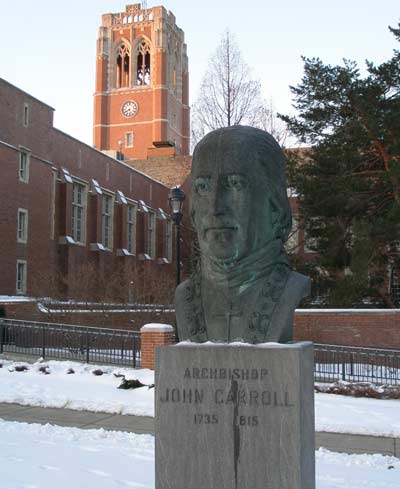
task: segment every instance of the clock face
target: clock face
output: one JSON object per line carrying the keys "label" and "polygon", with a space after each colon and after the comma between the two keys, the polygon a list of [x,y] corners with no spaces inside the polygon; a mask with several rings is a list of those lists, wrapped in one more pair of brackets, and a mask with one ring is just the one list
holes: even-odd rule
{"label": "clock face", "polygon": [[130,100],[125,102],[124,103],[121,108],[121,111],[124,117],[132,117],[136,115],[138,111],[138,103],[132,100]]}

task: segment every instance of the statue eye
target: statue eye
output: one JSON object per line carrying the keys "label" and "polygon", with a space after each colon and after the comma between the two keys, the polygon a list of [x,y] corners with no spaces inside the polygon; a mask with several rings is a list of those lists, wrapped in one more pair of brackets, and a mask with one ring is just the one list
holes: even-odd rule
{"label": "statue eye", "polygon": [[226,181],[226,187],[230,189],[232,189],[238,191],[242,190],[247,187],[248,183],[246,177],[242,175],[232,174],[233,175],[228,175]]}
{"label": "statue eye", "polygon": [[211,188],[211,184],[209,179],[207,178],[197,178],[195,182],[195,192],[201,195],[210,192]]}

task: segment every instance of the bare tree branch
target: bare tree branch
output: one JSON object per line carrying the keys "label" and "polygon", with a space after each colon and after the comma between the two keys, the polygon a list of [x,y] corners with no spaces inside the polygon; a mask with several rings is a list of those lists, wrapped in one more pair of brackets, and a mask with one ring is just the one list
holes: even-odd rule
{"label": "bare tree branch", "polygon": [[286,130],[283,122],[277,119],[271,104],[262,99],[260,82],[251,78],[251,71],[244,60],[232,34],[227,30],[223,35],[220,43],[216,50],[209,60],[208,67],[201,84],[198,98],[192,109],[192,141],[193,147],[206,133],[218,128],[241,124],[258,127],[271,133],[282,144],[286,137]]}

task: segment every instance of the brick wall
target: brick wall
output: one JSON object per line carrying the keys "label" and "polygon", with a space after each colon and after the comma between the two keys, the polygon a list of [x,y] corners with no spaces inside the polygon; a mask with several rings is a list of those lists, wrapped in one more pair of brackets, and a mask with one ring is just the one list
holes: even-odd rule
{"label": "brick wall", "polygon": [[191,156],[170,156],[166,155],[140,160],[133,160],[127,161],[130,165],[157,180],[163,183],[170,188],[177,185],[182,185],[189,176],[191,168]]}
{"label": "brick wall", "polygon": [[295,322],[294,335],[296,341],[309,340],[317,343],[382,348],[389,348],[400,349],[400,310],[359,310],[355,309],[341,310],[297,310],[295,314]]}
{"label": "brick wall", "polygon": [[[295,314],[294,337],[295,341],[312,341],[316,343],[379,348],[400,349],[400,310],[308,310],[297,310]],[[0,302],[0,308],[4,308],[7,318],[82,325],[103,327],[139,331],[143,324],[150,323],[165,323],[175,325],[175,312],[161,312],[153,311],[138,313],[128,312],[116,312],[108,311],[103,313],[99,312],[81,313],[77,312],[53,313],[45,313],[40,311],[35,301],[28,302]]]}
{"label": "brick wall", "polygon": [[37,301],[28,301],[24,302],[0,302],[0,309],[4,309],[5,317],[12,319],[56,323],[84,326],[101,327],[115,329],[123,329],[133,331],[139,331],[144,324],[151,323],[159,323],[175,325],[175,313],[170,311],[149,310],[140,310],[140,312],[136,312],[132,310],[120,311],[103,311],[79,312],[79,309],[62,310],[62,305],[57,310],[53,307],[49,312],[45,312],[39,307]]}

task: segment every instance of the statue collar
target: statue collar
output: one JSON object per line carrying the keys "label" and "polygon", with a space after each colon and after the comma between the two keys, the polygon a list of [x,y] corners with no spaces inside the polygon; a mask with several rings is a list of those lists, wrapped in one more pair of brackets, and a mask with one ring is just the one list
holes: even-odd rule
{"label": "statue collar", "polygon": [[[286,285],[290,272],[289,268],[285,262],[278,262],[263,269],[264,273],[258,274],[257,278],[248,282],[248,288],[253,286],[254,300],[254,306],[248,314],[245,310],[242,311],[243,333],[242,341],[253,343],[268,341],[270,327],[277,305]],[[192,277],[191,284],[187,291],[186,303],[188,308],[186,319],[190,334],[190,340],[197,342],[204,342],[210,339],[207,332],[207,324],[204,309],[208,305],[203,303],[201,291],[201,274],[197,273]],[[240,296],[238,299],[238,305],[240,305]],[[231,342],[237,338],[231,338]],[[227,324],[228,329],[231,325]]]}
{"label": "statue collar", "polygon": [[288,260],[280,238],[273,240],[241,259],[230,263],[202,256],[200,268],[195,274],[205,277],[213,283],[227,290],[228,294],[238,295],[257,282],[261,279],[266,278],[271,275],[273,269],[278,265],[283,265],[288,267]]}

